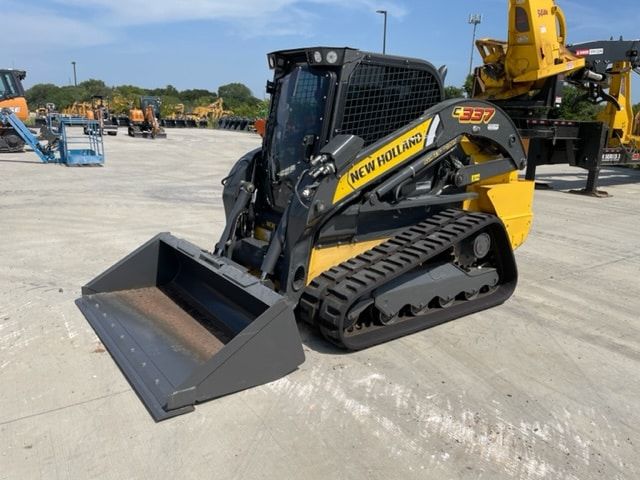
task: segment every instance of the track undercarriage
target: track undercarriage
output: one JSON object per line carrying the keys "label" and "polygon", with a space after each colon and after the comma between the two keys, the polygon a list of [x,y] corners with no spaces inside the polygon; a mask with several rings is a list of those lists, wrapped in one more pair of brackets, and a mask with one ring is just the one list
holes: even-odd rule
{"label": "track undercarriage", "polygon": [[153,138],[151,139],[160,138],[166,138],[167,136],[163,129],[157,130],[150,128],[142,127],[138,125],[130,125],[128,128],[128,136],[136,138]]}
{"label": "track undercarriage", "polygon": [[11,128],[0,128],[0,153],[16,153],[24,151],[25,142],[20,138],[15,130]]}
{"label": "track undercarriage", "polygon": [[502,303],[509,297],[515,288],[517,272],[514,260],[502,222],[492,215],[451,210],[447,210],[434,217],[409,228],[382,244],[329,270],[312,281],[303,294],[299,304],[299,318],[319,327],[324,337],[340,347],[355,350],[362,349]]}

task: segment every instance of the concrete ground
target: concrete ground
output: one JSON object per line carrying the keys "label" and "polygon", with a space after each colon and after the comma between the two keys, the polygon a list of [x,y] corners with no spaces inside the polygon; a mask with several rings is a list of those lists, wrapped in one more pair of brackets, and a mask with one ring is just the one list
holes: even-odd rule
{"label": "concrete ground", "polygon": [[[333,349],[301,326],[307,359],[300,369],[279,381],[197,406],[194,413],[155,424],[74,303],[82,285],[159,231],[169,231],[211,249],[223,227],[220,181],[236,157],[260,143],[256,135],[220,131],[170,130],[167,141],[132,139],[120,136],[106,139],[107,162],[105,168],[71,168],[37,163],[34,153],[0,156],[0,479],[129,479],[193,478],[424,479],[637,479],[640,475],[640,261],[638,254],[640,243],[640,171],[605,170],[602,183],[614,197],[606,199],[585,198],[558,191],[536,192],[534,229],[527,243],[517,253],[521,279],[516,293],[506,304],[363,352],[344,354]],[[585,176],[581,170],[559,166],[540,169],[540,176],[562,189],[581,187]]]}

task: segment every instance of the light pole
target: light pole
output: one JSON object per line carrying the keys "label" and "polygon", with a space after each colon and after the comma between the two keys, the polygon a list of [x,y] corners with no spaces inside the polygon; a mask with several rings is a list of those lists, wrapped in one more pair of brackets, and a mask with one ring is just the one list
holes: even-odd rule
{"label": "light pole", "polygon": [[78,87],[77,86],[77,82],[76,67],[76,61],[72,61],[71,63],[73,67],[74,82],[74,86]]}
{"label": "light pole", "polygon": [[387,10],[377,10],[376,13],[384,15],[383,39],[383,54],[386,54],[386,46],[387,26]]}
{"label": "light pole", "polygon": [[475,45],[475,42],[477,26],[482,22],[482,14],[470,14],[468,22],[469,24],[473,25],[473,34],[470,59],[469,74],[470,75],[472,74]]}

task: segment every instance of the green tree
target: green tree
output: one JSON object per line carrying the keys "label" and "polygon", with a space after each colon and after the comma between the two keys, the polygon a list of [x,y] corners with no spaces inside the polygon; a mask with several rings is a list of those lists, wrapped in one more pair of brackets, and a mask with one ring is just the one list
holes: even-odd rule
{"label": "green tree", "polygon": [[638,103],[634,105],[633,108],[634,115],[638,115],[636,114],[640,113],[640,103]]}
{"label": "green tree", "polygon": [[87,92],[84,88],[79,85],[78,87],[72,86],[66,86],[60,87],[56,96],[53,101],[57,106],[59,110],[67,107],[71,105],[75,102],[79,102],[83,101],[88,100],[89,96]]}
{"label": "green tree", "polygon": [[559,118],[571,120],[581,120],[588,121],[595,120],[597,116],[604,108],[600,105],[596,105],[584,99],[584,93],[576,87],[568,85],[563,88],[563,98],[561,106],[558,113]]}
{"label": "green tree", "polygon": [[167,85],[166,87],[153,89],[148,90],[148,95],[157,96],[167,96],[180,98],[180,94],[178,90],[172,85]]}
{"label": "green tree", "polygon": [[452,86],[446,86],[444,90],[445,90],[445,99],[462,98],[465,96],[465,91],[463,88]]}
{"label": "green tree", "polygon": [[114,88],[113,91],[114,95],[119,95],[126,98],[135,97],[141,95],[145,95],[149,92],[145,89],[137,86],[131,85],[121,85]]}
{"label": "green tree", "polygon": [[86,101],[90,96],[85,88],[80,85],[76,86],[65,86],[61,87],[51,84],[36,84],[25,92],[26,99],[33,109],[50,102],[55,104],[59,110],[67,107],[77,101]]}
{"label": "green tree", "polygon": [[270,106],[270,99],[266,99],[260,101],[256,108],[256,113],[254,116],[257,118],[266,118],[268,115],[269,110]]}
{"label": "green tree", "polygon": [[190,89],[186,90],[180,91],[179,96],[185,104],[191,104],[195,106],[202,105],[207,105],[215,101],[217,97],[217,93],[204,89]]}
{"label": "green tree", "polygon": [[112,89],[105,84],[104,81],[95,79],[90,79],[79,83],[78,88],[84,89],[88,98],[84,98],[80,100],[89,100],[92,96],[96,95],[105,97],[109,97],[113,94]]}
{"label": "green tree", "polygon": [[251,110],[251,108],[255,109],[259,105],[260,100],[254,97],[250,89],[242,83],[231,83],[219,87],[217,94],[224,99],[226,107],[232,110],[238,115],[245,115],[239,111]]}
{"label": "green tree", "polygon": [[171,114],[174,112],[174,108],[177,104],[184,103],[178,96],[168,95],[160,95],[161,102],[161,106],[160,108],[162,116],[166,116]]}
{"label": "green tree", "polygon": [[140,96],[147,95],[160,97],[162,101],[162,113],[166,115],[173,112],[174,107],[180,103],[184,104],[186,112],[192,111],[193,107],[207,105],[214,102],[220,94],[224,99],[226,108],[232,110],[238,115],[250,117],[264,117],[268,111],[269,102],[257,99],[252,94],[251,90],[242,83],[231,83],[220,87],[217,93],[206,89],[190,89],[179,91],[171,85],[161,88],[149,89],[133,85],[121,85],[111,88],[100,79],[89,79],[75,86],[59,86],[52,84],[37,84],[27,90],[26,94],[28,102],[35,108],[42,106],[49,102],[54,102],[59,109],[65,108],[76,102],[89,101],[92,95],[100,95],[113,100],[111,107],[115,112],[122,113],[127,111],[130,104],[138,105]]}
{"label": "green tree", "polygon": [[473,74],[467,76],[464,83],[463,88],[466,93],[468,98],[471,98],[473,94],[474,76]]}
{"label": "green tree", "polygon": [[53,98],[56,97],[60,87],[49,83],[47,84],[38,84],[34,85],[25,92],[27,101],[33,110],[34,109],[40,106],[44,106],[47,102],[53,102]]}

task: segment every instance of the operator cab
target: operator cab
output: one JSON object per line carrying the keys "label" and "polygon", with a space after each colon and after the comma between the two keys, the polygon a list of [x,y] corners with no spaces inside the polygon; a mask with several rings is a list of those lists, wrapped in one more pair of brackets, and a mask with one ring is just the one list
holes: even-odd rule
{"label": "operator cab", "polygon": [[142,96],[140,100],[141,102],[141,109],[144,113],[149,105],[152,107],[155,117],[159,119],[160,117],[160,111],[161,101],[158,97],[150,96]]}
{"label": "operator cab", "polygon": [[259,190],[272,211],[282,213],[294,191],[295,183],[303,171],[308,168],[309,160],[336,135],[351,134],[362,138],[366,147],[406,125],[443,100],[443,70],[438,71],[433,65],[423,60],[402,58],[360,51],[350,48],[315,47],[274,52],[268,55],[269,66],[274,72],[274,80],[267,83],[267,91],[272,98],[262,152],[263,175],[257,181]]}

